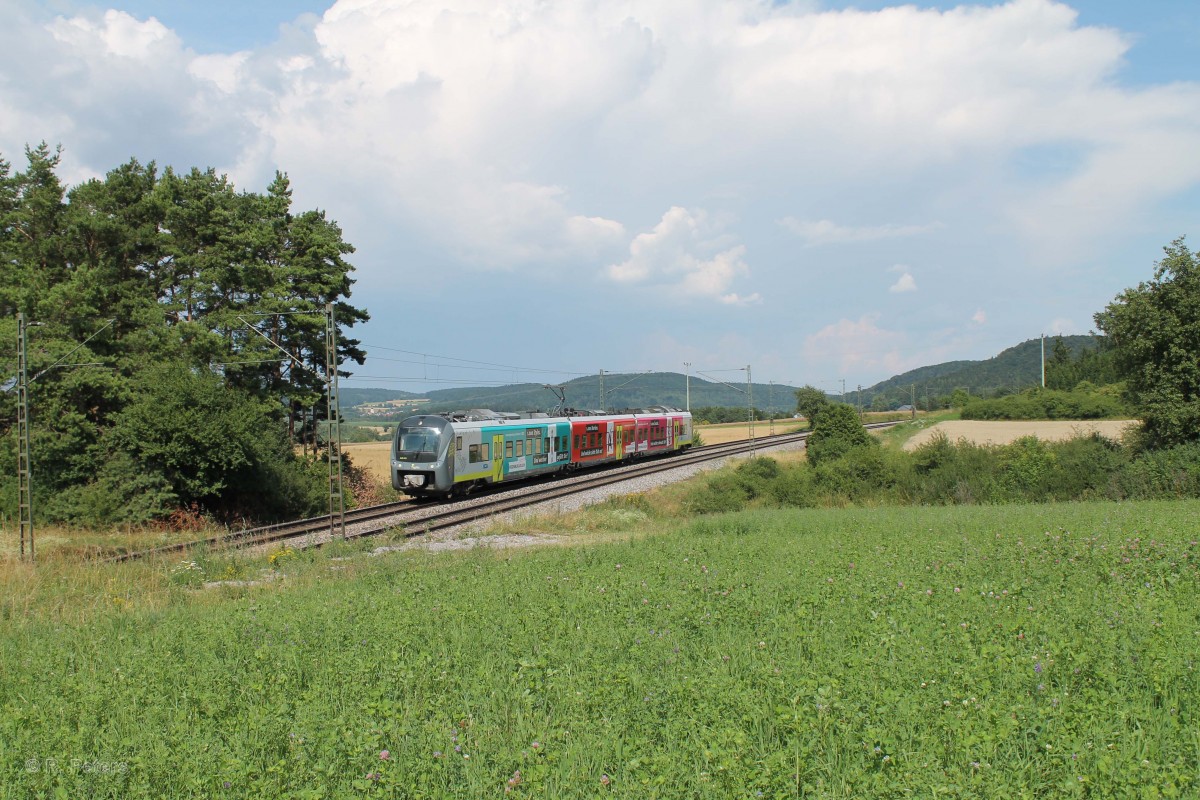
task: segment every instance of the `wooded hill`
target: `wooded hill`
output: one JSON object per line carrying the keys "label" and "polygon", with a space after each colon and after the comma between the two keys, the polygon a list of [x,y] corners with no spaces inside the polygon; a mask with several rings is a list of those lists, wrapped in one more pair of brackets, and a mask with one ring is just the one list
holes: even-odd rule
{"label": "wooded hill", "polygon": [[[960,360],[918,368],[861,390],[861,402],[869,407],[878,396],[891,408],[910,402],[910,388],[915,384],[918,398],[943,396],[961,388],[976,396],[1015,391],[1041,384],[1041,342],[1035,338],[1005,350],[986,360]],[[361,416],[359,404],[397,399],[427,398],[418,408],[434,413],[471,408],[489,408],[496,411],[552,410],[557,401],[553,393],[541,384],[528,383],[494,387],[471,387],[435,390],[424,394],[373,388],[342,388],[342,411],[349,419]],[[686,402],[685,374],[663,371],[655,374],[605,374],[606,408],[613,409],[666,405],[683,408]],[[745,383],[736,383],[737,375],[726,385],[691,376],[691,407],[746,407]],[[788,414],[795,412],[794,387],[784,384],[754,383],[753,388],[754,408]],[[1046,340],[1047,365],[1061,367],[1064,358],[1077,358],[1081,353],[1098,347],[1098,338],[1091,336],[1064,336]],[[586,376],[565,383],[567,404],[581,410],[601,407],[599,376]],[[859,394],[851,388],[844,399],[852,404],[860,402]],[[832,393],[829,398],[843,400]]]}
{"label": "wooded hill", "polygon": [[[559,403],[556,395],[542,384],[527,383],[496,387],[477,387],[442,389],[418,395],[400,391],[390,392],[390,396],[381,396],[391,390],[345,388],[341,390],[343,414],[350,418],[362,415],[353,408],[361,403],[420,397],[429,400],[419,408],[430,413],[475,408],[487,408],[497,411],[550,411]],[[658,372],[630,374],[614,373],[604,375],[605,396],[604,407],[611,410],[663,405],[684,409],[687,399],[687,377],[682,373]],[[736,381],[741,373],[735,373],[727,386],[692,375],[690,379],[691,408],[710,406],[747,407],[746,383]],[[759,409],[773,408],[782,413],[792,413],[795,407],[794,387],[782,384],[754,383],[752,387],[754,406]],[[578,378],[563,384],[567,406],[577,409],[599,409],[601,405],[599,375]]]}
{"label": "wooded hill", "polygon": [[[870,406],[877,396],[882,396],[890,406],[909,403],[914,386],[917,397],[948,395],[956,389],[963,389],[973,396],[991,395],[999,391],[1013,392],[1040,385],[1041,379],[1041,338],[1028,340],[1005,350],[990,359],[975,361],[954,361],[915,369],[863,389],[861,403]],[[1046,357],[1048,366],[1054,357],[1057,343],[1061,342],[1058,352],[1061,362],[1064,347],[1070,357],[1077,358],[1082,352],[1099,348],[1099,339],[1089,334],[1046,338]],[[851,402],[860,402],[851,391],[846,399]]]}

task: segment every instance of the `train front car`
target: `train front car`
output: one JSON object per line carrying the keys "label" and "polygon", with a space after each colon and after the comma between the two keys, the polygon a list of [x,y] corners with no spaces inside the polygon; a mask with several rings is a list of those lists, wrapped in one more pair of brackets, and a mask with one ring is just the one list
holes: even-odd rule
{"label": "train front car", "polygon": [[421,415],[408,418],[399,423],[392,445],[391,461],[392,483],[394,488],[413,496],[421,496],[433,494],[448,495],[454,487],[454,453],[451,449],[454,439],[454,431],[451,422],[444,417],[431,415]]}

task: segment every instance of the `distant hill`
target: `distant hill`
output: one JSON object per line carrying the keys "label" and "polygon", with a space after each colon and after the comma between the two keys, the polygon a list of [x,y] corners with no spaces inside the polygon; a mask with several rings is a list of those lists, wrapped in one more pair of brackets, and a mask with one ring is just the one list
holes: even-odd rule
{"label": "distant hill", "polygon": [[[998,389],[1018,390],[1041,385],[1041,339],[1031,339],[1001,352],[997,356],[981,361],[956,361],[919,368],[890,378],[862,391],[862,402],[869,405],[877,395],[882,395],[893,403],[907,403],[914,383],[918,398],[928,395],[945,395],[960,387],[975,395],[990,393]],[[1090,335],[1062,336],[1061,338],[1074,356],[1083,350],[1098,347],[1098,338]],[[1052,348],[1057,337],[1046,337],[1046,356],[1049,361]],[[847,399],[857,402],[855,395],[851,392]]]}
{"label": "distant hill", "polygon": [[366,403],[377,403],[395,400],[401,400],[419,398],[423,395],[398,390],[375,388],[339,388],[339,392],[341,404],[344,408],[351,408]]}
{"label": "distant hill", "polygon": [[[992,358],[980,361],[962,360],[917,368],[862,390],[861,403],[869,406],[876,396],[882,396],[891,407],[909,402],[911,389],[915,384],[918,397],[945,395],[960,387],[975,395],[995,392],[998,388],[1014,391],[1040,384],[1041,371],[1040,339],[1033,339],[1007,349]],[[554,393],[537,382],[502,386],[441,389],[422,394],[386,389],[361,388],[341,389],[342,409],[348,418],[367,416],[363,404],[393,402],[397,415],[419,409],[424,414],[485,407],[497,411],[550,411],[559,403]],[[657,405],[685,408],[686,401],[686,375],[673,372],[604,375],[605,405],[608,409],[642,408]],[[692,375],[691,380],[691,407],[744,407],[747,403],[746,388],[738,373],[731,373],[728,386]],[[754,404],[757,409],[790,413],[795,409],[794,386],[756,383],[752,386]],[[578,378],[564,384],[567,406],[581,410],[601,408],[599,375]],[[1094,336],[1063,336],[1062,340],[1074,354],[1098,344]],[[857,393],[850,388],[845,399],[853,403],[861,402]],[[1056,339],[1046,339],[1047,360]],[[427,400],[409,405],[398,402],[406,400]]]}
{"label": "distant hill", "polygon": [[[494,387],[477,387],[442,389],[419,395],[389,390],[342,390],[342,410],[350,418],[362,415],[362,411],[354,408],[362,403],[425,397],[429,402],[420,405],[421,412],[433,413],[463,409],[486,408],[496,411],[550,411],[559,403],[556,395],[542,384],[526,383]],[[658,405],[684,408],[687,401],[687,377],[682,373],[665,372],[632,374],[604,374],[605,406],[609,409],[641,408]],[[691,404],[693,408],[708,406],[746,406],[745,382],[738,383],[735,373],[727,386],[693,376],[690,380]],[[601,407],[599,375],[575,379],[563,384],[567,406],[578,409],[597,409]],[[755,408],[763,409],[770,407],[789,412],[795,407],[794,392],[796,387],[755,383],[752,388]]]}

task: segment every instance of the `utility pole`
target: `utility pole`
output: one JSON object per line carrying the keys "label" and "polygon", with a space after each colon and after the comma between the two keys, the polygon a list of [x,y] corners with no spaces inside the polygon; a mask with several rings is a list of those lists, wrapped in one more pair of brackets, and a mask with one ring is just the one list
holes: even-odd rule
{"label": "utility pole", "polygon": [[20,547],[20,556],[23,561],[26,554],[26,539],[28,539],[28,556],[31,561],[35,560],[34,532],[32,506],[32,474],[30,456],[30,436],[27,361],[26,323],[23,313],[17,313],[18,333],[18,369],[16,386],[18,405],[18,500]]}
{"label": "utility pole", "polygon": [[846,390],[845,385],[845,380],[843,377],[841,380],[841,393],[840,402],[845,403]]}
{"label": "utility pole", "polygon": [[860,423],[863,422],[864,413],[863,409],[862,398],[862,394],[861,396],[862,388],[860,384],[857,387],[856,397],[860,418]]}
{"label": "utility pole", "polygon": [[604,379],[605,370],[600,368],[599,375],[599,395],[600,407],[602,414],[606,408],[605,404]]}
{"label": "utility pole", "polygon": [[328,453],[330,535],[334,535],[336,513],[337,527],[341,537],[345,538],[343,475],[341,453],[342,445],[340,427],[340,401],[338,387],[338,371],[337,330],[333,303],[326,303],[326,386],[327,414],[329,418]]}
{"label": "utility pole", "polygon": [[1041,335],[1041,388],[1045,390],[1045,335],[1043,332]]}
{"label": "utility pole", "polygon": [[910,397],[911,419],[915,420],[916,415],[915,394],[915,383],[912,383],[910,390]]}
{"label": "utility pole", "polygon": [[693,362],[684,362],[686,371],[685,380],[686,409],[690,414],[690,368]]}
{"label": "utility pole", "polygon": [[774,427],[773,391],[773,380],[769,382],[769,402],[768,402],[770,418],[770,435],[774,436],[775,432]]}
{"label": "utility pole", "polygon": [[755,453],[754,424],[754,416],[752,390],[751,370],[751,366],[747,365],[746,369],[747,375],[747,391],[749,411],[749,416],[748,425],[750,445],[750,456],[754,459]]}

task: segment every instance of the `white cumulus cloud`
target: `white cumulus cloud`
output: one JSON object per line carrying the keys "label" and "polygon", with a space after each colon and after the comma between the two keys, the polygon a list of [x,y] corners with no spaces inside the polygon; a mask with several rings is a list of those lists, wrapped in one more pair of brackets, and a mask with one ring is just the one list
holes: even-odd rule
{"label": "white cumulus cloud", "polygon": [[729,291],[735,280],[749,274],[744,245],[729,246],[730,239],[721,233],[704,209],[691,210],[676,206],[669,209],[652,231],[640,234],[634,238],[629,248],[629,258],[623,262],[611,265],[605,271],[609,278],[620,283],[649,283],[671,287],[682,295],[715,299],[725,304],[745,304],[759,302],[762,298],[756,293],[746,296]]}
{"label": "white cumulus cloud", "polygon": [[916,291],[917,289],[916,282],[912,275],[908,273],[904,273],[893,285],[889,287],[889,292],[894,293],[902,293]]}

